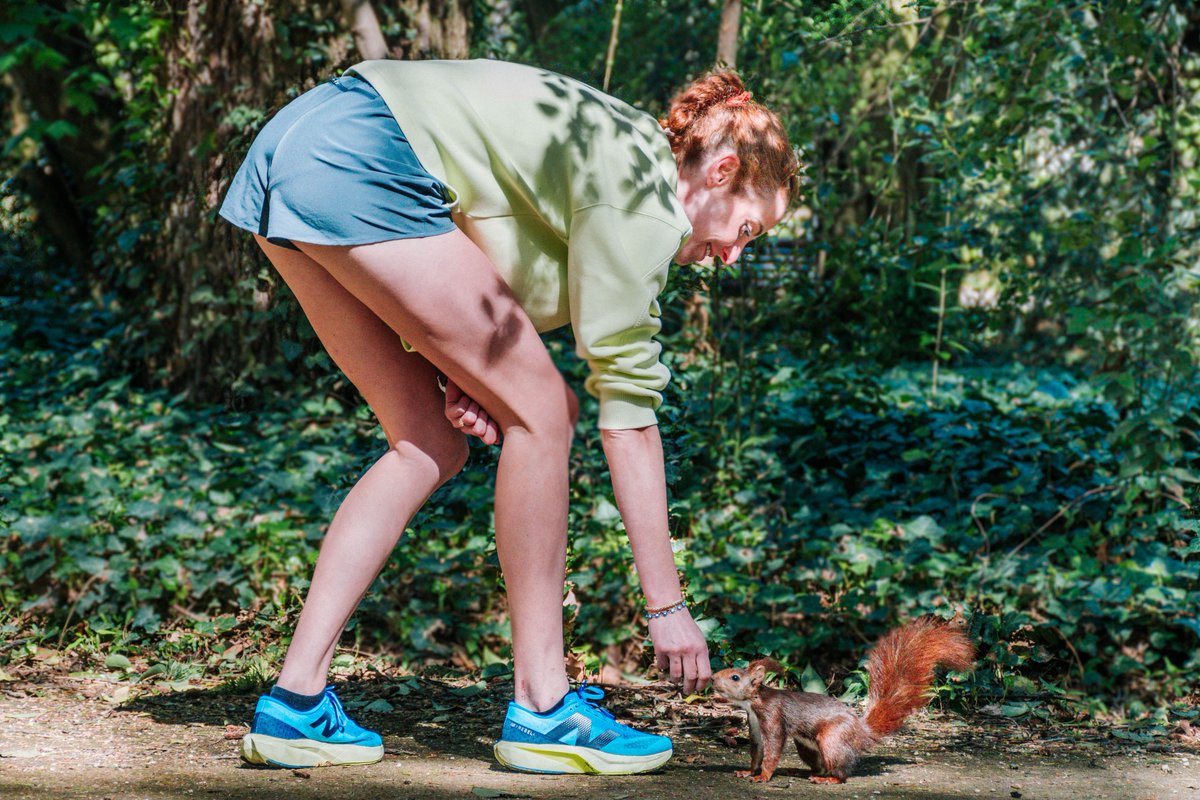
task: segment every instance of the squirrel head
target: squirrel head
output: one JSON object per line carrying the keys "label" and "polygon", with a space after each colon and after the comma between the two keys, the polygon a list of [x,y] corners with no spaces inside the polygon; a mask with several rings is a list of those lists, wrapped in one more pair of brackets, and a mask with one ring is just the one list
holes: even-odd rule
{"label": "squirrel head", "polygon": [[782,674],[783,668],[772,659],[759,659],[752,662],[744,669],[731,668],[719,671],[712,678],[713,689],[719,695],[729,701],[748,701],[757,695],[767,672]]}

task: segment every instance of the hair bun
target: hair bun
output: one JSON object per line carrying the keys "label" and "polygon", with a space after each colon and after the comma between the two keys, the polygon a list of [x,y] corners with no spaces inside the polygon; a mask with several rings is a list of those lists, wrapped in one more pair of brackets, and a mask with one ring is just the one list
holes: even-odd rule
{"label": "hair bun", "polygon": [[673,137],[681,136],[696,120],[712,108],[726,104],[731,99],[747,92],[740,78],[733,72],[724,71],[712,73],[693,82],[675,97],[667,114],[659,123]]}
{"label": "hair bun", "polygon": [[786,186],[790,198],[795,197],[798,190],[794,177],[801,167],[781,122],[775,114],[759,103],[751,103],[752,96],[738,76],[730,71],[717,71],[693,81],[673,98],[666,114],[659,120],[681,171],[702,162],[708,154],[729,149],[736,153],[742,165],[731,187],[739,192],[746,184],[765,195]]}

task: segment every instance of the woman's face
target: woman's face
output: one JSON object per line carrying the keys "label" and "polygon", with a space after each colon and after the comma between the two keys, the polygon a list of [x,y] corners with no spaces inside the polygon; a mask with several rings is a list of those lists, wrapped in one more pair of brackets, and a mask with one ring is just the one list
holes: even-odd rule
{"label": "woman's face", "polygon": [[675,261],[682,264],[701,262],[716,257],[726,264],[734,263],[748,243],[778,223],[787,211],[788,195],[786,187],[782,187],[770,198],[751,191],[735,194],[730,188],[740,165],[739,159],[733,154],[725,154],[711,159],[687,174],[681,173],[677,193],[693,227],[692,234],[676,255]]}

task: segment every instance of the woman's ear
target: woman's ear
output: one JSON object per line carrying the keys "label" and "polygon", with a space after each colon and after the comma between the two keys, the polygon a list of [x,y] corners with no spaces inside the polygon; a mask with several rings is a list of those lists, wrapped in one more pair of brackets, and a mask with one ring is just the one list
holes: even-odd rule
{"label": "woman's ear", "polygon": [[725,153],[709,163],[707,170],[707,184],[709,188],[714,188],[729,185],[735,178],[741,165],[739,157],[733,153]]}

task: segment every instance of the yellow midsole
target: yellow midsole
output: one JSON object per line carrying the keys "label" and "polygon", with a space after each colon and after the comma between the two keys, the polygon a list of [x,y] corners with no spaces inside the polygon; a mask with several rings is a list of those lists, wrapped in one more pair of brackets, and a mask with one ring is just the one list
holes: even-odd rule
{"label": "yellow midsole", "polygon": [[673,750],[645,756],[614,756],[592,748],[585,748],[566,745],[544,745],[500,741],[496,743],[494,750],[495,756],[503,765],[520,770],[546,772],[613,774],[631,774],[655,769],[670,760]]}

